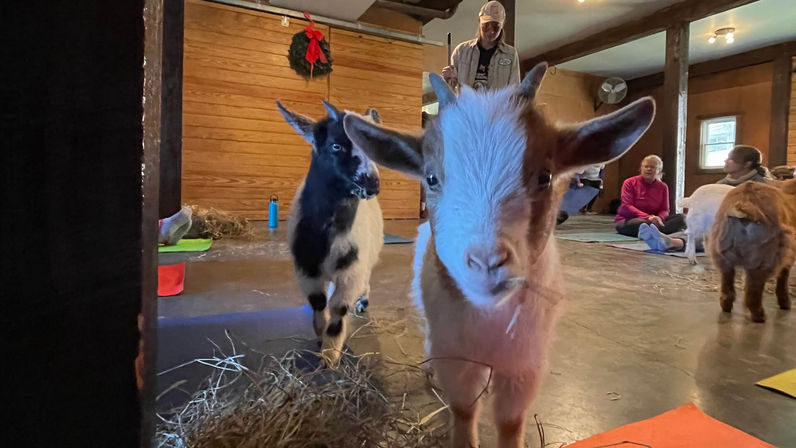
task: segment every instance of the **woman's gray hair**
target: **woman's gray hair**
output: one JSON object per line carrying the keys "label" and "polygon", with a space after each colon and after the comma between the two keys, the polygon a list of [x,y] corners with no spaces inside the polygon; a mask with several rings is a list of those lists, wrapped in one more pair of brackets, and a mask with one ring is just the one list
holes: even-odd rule
{"label": "woman's gray hair", "polygon": [[647,156],[642,159],[641,164],[642,166],[645,162],[652,161],[656,161],[656,179],[661,180],[663,173],[663,160],[658,156],[653,154]]}

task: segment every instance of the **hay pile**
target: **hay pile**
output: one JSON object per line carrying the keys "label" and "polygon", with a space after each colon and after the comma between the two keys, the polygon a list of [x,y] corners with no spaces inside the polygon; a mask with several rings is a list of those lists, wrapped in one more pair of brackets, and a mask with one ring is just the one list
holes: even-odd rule
{"label": "hay pile", "polygon": [[211,238],[215,240],[226,238],[249,239],[254,236],[254,231],[253,226],[248,219],[223,211],[213,208],[206,208],[195,205],[191,205],[192,215],[192,226],[187,236],[191,238]]}
{"label": "hay pile", "polygon": [[310,367],[318,354],[301,350],[293,350],[281,357],[266,355],[257,370],[249,369],[240,363],[243,354],[194,361],[215,367],[214,373],[186,405],[166,413],[157,414],[161,421],[156,436],[155,446],[174,448],[260,447],[293,448],[380,447],[400,448],[441,446],[447,430],[447,414],[444,405],[429,413],[407,407],[406,397],[390,397],[381,390],[372,373],[375,365],[384,361],[374,356],[344,355],[337,370]]}

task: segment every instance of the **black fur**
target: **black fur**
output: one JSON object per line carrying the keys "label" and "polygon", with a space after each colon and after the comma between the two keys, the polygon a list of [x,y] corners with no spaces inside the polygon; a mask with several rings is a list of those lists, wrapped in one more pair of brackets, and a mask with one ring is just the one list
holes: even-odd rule
{"label": "black fur", "polygon": [[358,259],[358,248],[354,246],[355,247],[351,247],[347,253],[339,258],[336,262],[335,269],[339,271],[347,268]]}
{"label": "black fur", "polygon": [[309,295],[308,300],[310,304],[314,311],[323,311],[326,307],[327,303],[327,299],[325,293],[313,293]]}
{"label": "black fur", "polygon": [[[321,273],[321,265],[328,256],[332,242],[336,236],[350,231],[360,200],[351,194],[351,190],[355,187],[354,176],[360,161],[358,157],[352,155],[352,145],[343,128],[343,113],[337,120],[327,117],[316,124],[313,132],[315,145],[310,166],[299,202],[301,209],[301,216],[296,229],[296,237],[291,248],[298,269],[311,278],[318,277]],[[337,151],[332,150],[335,144],[340,145],[341,149]]]}
{"label": "black fur", "polygon": [[343,324],[342,320],[338,321],[339,322],[329,324],[329,325],[326,332],[328,336],[332,336],[333,337],[338,335],[341,333]]}

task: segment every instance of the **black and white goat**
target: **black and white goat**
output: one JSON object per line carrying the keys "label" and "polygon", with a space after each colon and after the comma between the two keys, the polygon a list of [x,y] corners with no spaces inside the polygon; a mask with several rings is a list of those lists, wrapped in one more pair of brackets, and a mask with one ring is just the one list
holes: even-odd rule
{"label": "black and white goat", "polygon": [[[342,112],[324,101],[328,116],[320,121],[289,111],[277,101],[277,106],[287,122],[312,145],[312,157],[307,175],[295,195],[288,222],[288,240],[300,288],[313,309],[313,327],[322,344],[322,353],[327,363],[334,366],[339,359],[347,333],[347,325],[345,316],[358,299],[369,295],[371,270],[376,263],[383,245],[383,221],[381,209],[375,196],[379,193],[379,175],[375,164],[358,148],[354,146],[344,131],[343,118],[352,112]],[[371,108],[363,118],[379,123],[378,113]]]}

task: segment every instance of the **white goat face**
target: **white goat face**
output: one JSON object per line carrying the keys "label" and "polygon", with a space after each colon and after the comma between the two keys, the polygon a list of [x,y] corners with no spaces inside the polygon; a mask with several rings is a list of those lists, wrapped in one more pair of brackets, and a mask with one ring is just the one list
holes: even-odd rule
{"label": "white goat face", "polygon": [[413,175],[425,181],[435,251],[437,256],[465,297],[478,307],[490,307],[500,303],[520,287],[533,282],[544,271],[537,264],[550,239],[561,191],[555,192],[554,184],[566,184],[572,171],[583,166],[610,161],[622,155],[646,131],[654,115],[654,102],[648,97],[610,115],[587,122],[579,127],[559,128],[548,123],[535,107],[533,100],[546,69],[546,64],[540,64],[528,74],[519,88],[511,86],[498,91],[476,92],[464,86],[458,99],[439,76],[432,75],[430,79],[440,101],[440,117],[429,124],[424,135],[403,134],[353,117],[346,117],[344,124],[349,138],[378,163]]}
{"label": "white goat face", "polygon": [[428,148],[429,153],[433,152],[440,156],[425,158],[424,169],[435,248],[438,256],[465,296],[477,306],[489,306],[524,283],[529,251],[527,236],[530,224],[531,205],[523,176],[523,157],[527,144],[526,128],[522,118],[524,104],[514,99],[514,89],[482,93],[465,88],[457,101],[446,109],[430,132],[439,132],[442,148]]}

